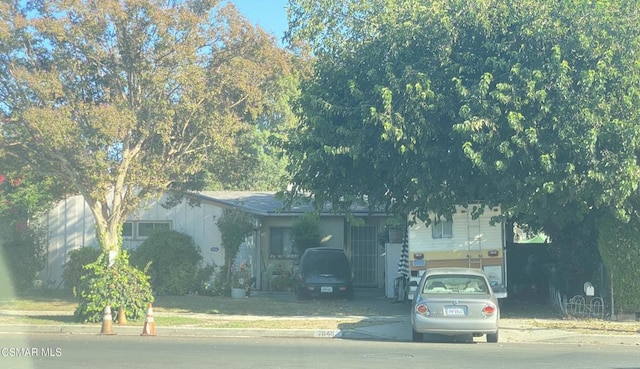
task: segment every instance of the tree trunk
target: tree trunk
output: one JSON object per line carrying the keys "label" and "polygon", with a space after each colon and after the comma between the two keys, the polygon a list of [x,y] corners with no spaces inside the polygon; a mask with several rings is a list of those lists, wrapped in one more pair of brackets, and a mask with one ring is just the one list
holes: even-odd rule
{"label": "tree trunk", "polygon": [[110,254],[117,255],[121,247],[121,240],[122,218],[116,215],[120,211],[109,210],[107,206],[97,201],[88,200],[85,196],[85,200],[89,206],[94,216],[96,229],[96,236],[100,249],[104,252],[109,252]]}

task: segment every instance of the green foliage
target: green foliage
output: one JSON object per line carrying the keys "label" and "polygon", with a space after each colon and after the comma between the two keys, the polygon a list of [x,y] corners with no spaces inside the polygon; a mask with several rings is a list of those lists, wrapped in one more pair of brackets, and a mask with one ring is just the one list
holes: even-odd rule
{"label": "green foliage", "polygon": [[197,284],[197,288],[195,292],[200,295],[214,295],[214,288],[212,278],[215,272],[215,266],[212,264],[208,264],[199,268],[196,277]]}
{"label": "green foliage", "polygon": [[173,230],[164,229],[155,231],[131,254],[131,264],[139,268],[145,268],[148,264],[148,272],[153,290],[160,295],[183,295],[197,291],[200,280],[198,280],[199,265],[202,260],[198,247],[190,236]]}
{"label": "green foliage", "polygon": [[[20,223],[8,222],[4,219],[0,217],[0,233],[3,237],[0,241],[0,255],[4,255],[7,268],[8,275],[13,284],[16,291],[21,292],[33,287],[38,274],[44,268],[46,260],[46,243],[41,230],[37,226],[32,225],[28,228],[26,223]],[[17,225],[20,229],[15,229]]]}
{"label": "green foliage", "polygon": [[282,275],[278,275],[274,277],[271,282],[271,286],[273,291],[285,292],[289,292],[293,291],[294,286],[295,282],[293,278],[290,274],[284,274]]}
{"label": "green foliage", "polygon": [[[558,274],[555,287],[559,289],[562,293],[571,296],[584,293],[584,282],[589,281],[596,285],[600,277],[601,265],[602,261],[598,249],[598,240],[597,213],[592,213],[589,217],[582,219],[576,219],[572,222],[568,221],[565,225],[556,229],[550,229],[547,235],[551,237],[552,241],[549,247],[558,268]],[[572,230],[567,233],[567,229]]]}
{"label": "green foliage", "polygon": [[45,231],[37,218],[40,212],[46,211],[62,192],[51,179],[36,175],[27,168],[18,168],[16,162],[10,158],[4,157],[0,159],[0,223],[0,233],[3,239],[0,245],[6,258],[8,271],[19,293],[33,286],[39,272],[44,268],[46,260],[46,246]]}
{"label": "green foliage", "polygon": [[633,313],[640,312],[640,249],[637,244],[640,237],[640,219],[637,215],[631,218],[629,222],[623,222],[616,219],[611,215],[599,224],[600,233],[598,239],[598,247],[608,271],[612,274],[612,281],[616,313]]}
{"label": "green foliage", "polygon": [[68,252],[68,259],[64,267],[63,274],[64,286],[69,289],[76,291],[80,285],[83,277],[91,273],[92,272],[84,267],[92,263],[93,263],[97,260],[101,253],[98,249],[91,247],[82,247],[84,248],[75,249]]}
{"label": "green foliage", "polygon": [[104,309],[108,304],[113,312],[122,307],[126,314],[127,319],[135,321],[145,318],[147,305],[154,300],[148,276],[143,272],[135,268],[129,264],[129,254],[125,251],[121,251],[116,258],[113,265],[109,266],[109,259],[108,254],[104,253],[93,263],[86,266],[89,273],[81,279],[81,283],[78,292],[79,304],[74,314],[79,321],[86,322],[101,322]]}
{"label": "green foliage", "polygon": [[299,76],[283,76],[280,85],[283,91],[277,98],[272,110],[258,117],[256,122],[257,128],[247,132],[237,139],[237,143],[233,156],[221,158],[213,158],[207,170],[206,188],[210,190],[272,191],[285,188],[289,181],[286,169],[287,161],[287,154],[278,143],[287,140],[287,131],[296,125],[296,118],[291,109],[290,100],[296,97],[299,93]]}
{"label": "green foliage", "polygon": [[231,292],[231,273],[226,265],[220,267],[214,278],[214,282],[212,288],[212,293],[215,297],[216,295],[223,296],[230,296]]}
{"label": "green foliage", "polygon": [[254,219],[252,215],[235,208],[224,208],[222,216],[215,222],[221,233],[222,242],[225,252],[225,264],[221,271],[218,273],[215,284],[219,290],[225,292],[233,285],[232,266],[233,260],[237,254],[240,247],[245,240],[254,230]]}
{"label": "green foliage", "polygon": [[241,245],[249,235],[250,236],[254,229],[254,219],[252,215],[235,208],[226,208],[223,211],[223,215],[216,222],[216,224],[221,233],[222,245],[225,250],[225,259],[232,260],[236,255]]}
{"label": "green foliage", "polygon": [[203,188],[202,175],[212,162],[221,162],[235,156],[243,146],[237,140],[254,129],[262,117],[277,116],[281,110],[274,108],[286,86],[283,81],[293,74],[293,56],[278,46],[276,39],[244,19],[232,4],[219,5],[217,1],[177,2],[104,0],[99,2],[52,0],[43,5],[39,2],[3,2],[0,18],[0,90],[2,133],[0,137],[0,150],[16,160],[20,166],[65,182],[66,189],[83,195],[96,221],[97,240],[103,250],[119,250],[120,225],[139,205],[170,191],[185,191]]}
{"label": "green foliage", "polygon": [[299,0],[290,8],[290,41],[308,41],[316,58],[314,77],[303,84],[298,102],[301,122],[286,145],[289,151],[294,195],[311,194],[320,203],[328,201],[347,210],[349,204],[367,199],[370,204],[388,207],[393,214],[415,211],[422,220],[431,212],[450,214],[452,205],[477,199],[502,203],[509,215],[528,217],[527,223],[550,227],[558,212],[569,217],[581,217],[592,209],[614,207],[623,218],[631,212],[625,199],[635,196],[640,177],[637,161],[640,113],[640,65],[631,50],[639,49],[640,21],[636,1],[520,0],[510,1],[441,0],[431,1],[348,0],[342,2]]}
{"label": "green foliage", "polygon": [[294,249],[301,253],[308,248],[317,247],[321,245],[321,234],[319,216],[315,213],[305,213],[294,221],[292,225],[291,232],[292,241]]}
{"label": "green foliage", "polygon": [[[636,51],[640,49],[640,16],[636,0],[510,0],[402,0],[341,1],[319,0],[297,0],[290,8],[290,42],[308,42],[316,59],[314,77],[303,83],[299,106],[300,123],[285,145],[290,154],[289,169],[292,176],[290,197],[309,196],[319,203],[329,202],[342,209],[366,199],[370,205],[383,207],[396,214],[414,214],[424,221],[430,212],[448,216],[454,204],[464,204],[474,199],[501,204],[506,216],[550,234],[564,262],[580,274],[566,276],[567,288],[574,288],[572,278],[582,278],[598,258],[594,219],[602,208],[624,223],[637,214],[640,202],[640,124],[640,66]],[[599,246],[608,267],[618,258],[624,270],[618,284],[635,275],[626,260],[638,260],[629,236],[614,246]],[[625,284],[617,293],[636,290]]]}

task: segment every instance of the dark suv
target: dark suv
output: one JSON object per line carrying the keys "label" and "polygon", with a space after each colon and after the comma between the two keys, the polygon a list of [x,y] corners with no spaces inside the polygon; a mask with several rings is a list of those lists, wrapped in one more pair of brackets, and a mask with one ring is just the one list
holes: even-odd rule
{"label": "dark suv", "polygon": [[302,299],[310,297],[315,297],[332,296],[352,299],[354,296],[351,267],[345,252],[341,249],[324,247],[308,248],[301,257],[294,277],[295,281],[295,291],[297,299]]}

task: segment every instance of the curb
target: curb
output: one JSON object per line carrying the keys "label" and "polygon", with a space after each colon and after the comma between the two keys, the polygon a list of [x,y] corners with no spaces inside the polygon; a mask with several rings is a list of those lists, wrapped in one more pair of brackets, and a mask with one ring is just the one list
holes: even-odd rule
{"label": "curb", "polygon": [[[410,333],[402,323],[381,323],[380,325],[351,329],[271,329],[249,328],[209,328],[187,327],[156,327],[157,336],[167,337],[256,338],[275,338],[333,339],[372,340],[400,342],[411,342]],[[570,331],[553,329],[546,330],[515,327],[501,327],[500,343],[570,344],[593,345],[623,345],[640,346],[640,334],[585,334]],[[63,334],[104,336],[100,331],[100,325],[52,325],[6,324],[0,326],[0,334]],[[141,336],[142,326],[114,326],[113,332],[110,336]]]}
{"label": "curb", "polygon": [[[355,330],[344,331],[339,329],[272,329],[250,328],[222,328],[156,327],[157,336],[176,337],[260,337],[264,338],[273,337],[308,338],[344,338],[348,335],[352,338],[356,337]],[[84,326],[56,325],[37,325],[17,324],[15,325],[8,324],[4,325],[0,325],[0,334],[66,334],[89,335],[101,335],[99,325]],[[141,336],[142,327],[134,326],[113,326],[113,333],[108,336]],[[346,336],[345,332],[350,332]]]}

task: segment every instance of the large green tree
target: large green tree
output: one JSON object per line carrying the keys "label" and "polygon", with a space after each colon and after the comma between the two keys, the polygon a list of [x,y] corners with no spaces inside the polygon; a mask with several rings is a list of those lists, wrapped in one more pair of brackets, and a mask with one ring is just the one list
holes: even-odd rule
{"label": "large green tree", "polygon": [[593,219],[615,218],[625,222],[636,216],[637,189],[640,178],[638,162],[640,87],[640,15],[637,1],[535,0],[416,0],[326,1],[290,0],[290,42],[308,41],[316,58],[314,77],[304,84],[300,101],[301,121],[290,142],[293,194],[311,193],[320,200],[344,205],[367,198],[372,205],[386,205],[396,213],[415,211],[423,218],[430,212],[448,215],[453,204],[477,200],[503,203],[506,213],[565,241],[575,225],[589,227],[607,223]]}
{"label": "large green tree", "polygon": [[302,123],[297,129],[291,144],[294,192],[311,192],[322,199],[338,203],[364,198],[397,208],[447,212],[453,202],[463,203],[475,199],[502,202],[513,215],[533,214],[547,225],[558,211],[566,215],[587,211],[591,207],[610,207],[625,216],[625,199],[633,194],[638,182],[637,150],[638,132],[638,69],[637,58],[639,27],[635,2],[544,1],[456,0],[425,1],[398,0],[325,2],[300,0],[292,2],[290,40],[306,40],[313,45],[317,60],[314,78],[305,84],[301,101]]}
{"label": "large green tree", "polygon": [[272,109],[257,117],[254,128],[238,138],[233,155],[215,158],[208,167],[209,174],[206,179],[206,188],[212,190],[272,191],[285,188],[289,181],[289,176],[286,167],[288,162],[286,153],[278,143],[287,140],[287,131],[296,124],[297,119],[292,110],[290,101],[299,95],[299,83],[306,70],[303,66],[304,59],[296,58],[296,64],[291,75],[283,77],[280,82],[280,95],[273,100]]}
{"label": "large green tree", "polygon": [[454,200],[495,199],[510,204],[510,211],[527,213],[541,202],[572,203],[577,199],[589,201],[585,206],[612,207],[625,213],[624,200],[634,192],[639,173],[636,161],[638,130],[638,74],[637,55],[639,30],[634,2],[544,1],[482,1],[444,0],[427,2],[390,0],[325,2],[300,0],[292,2],[290,40],[304,39],[313,44],[317,59],[315,77],[305,85],[300,102],[303,120],[289,149],[296,155],[291,167],[297,191],[309,190],[332,200],[367,198],[413,209],[446,210]]}
{"label": "large green tree", "polygon": [[98,239],[102,250],[118,250],[121,225],[127,215],[145,201],[167,192],[201,188],[203,184],[203,173],[209,163],[235,154],[237,138],[252,129],[257,117],[268,114],[282,87],[281,80],[291,73],[291,55],[278,47],[274,37],[248,23],[230,3],[220,7],[219,1],[106,0],[102,1],[74,0],[20,1],[13,0],[0,3],[0,105],[1,125],[0,149],[23,165],[65,184],[69,192],[82,194],[95,217]]}
{"label": "large green tree", "polygon": [[447,20],[439,18],[447,12],[441,9],[438,15],[432,13],[440,8],[437,3],[385,1],[354,2],[312,2],[300,1],[292,4],[291,41],[305,40],[311,43],[316,60],[314,77],[304,84],[299,107],[303,123],[293,132],[288,149],[291,159],[293,193],[311,193],[320,204],[328,200],[335,206],[347,209],[351,202],[367,199],[369,205],[386,207],[399,214],[415,211],[424,218],[430,209],[447,215],[461,199],[480,199],[479,189],[493,186],[467,158],[451,131],[457,111],[453,99],[450,83],[438,70],[447,56],[446,47],[454,41]]}

